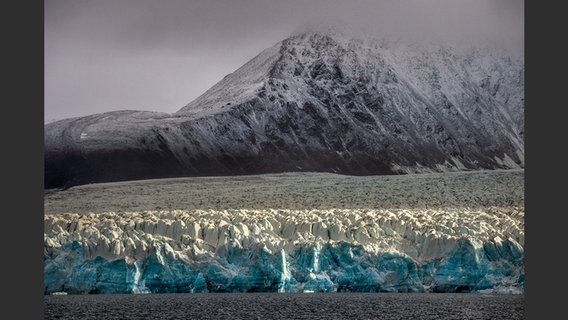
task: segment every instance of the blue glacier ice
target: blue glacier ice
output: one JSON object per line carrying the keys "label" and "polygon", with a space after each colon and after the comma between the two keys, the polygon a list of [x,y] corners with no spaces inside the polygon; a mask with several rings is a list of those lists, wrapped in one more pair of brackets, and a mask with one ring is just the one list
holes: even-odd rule
{"label": "blue glacier ice", "polygon": [[[241,210],[237,212],[158,212],[94,215],[50,215],[45,217],[44,288],[46,294],[62,291],[75,294],[98,293],[233,292],[466,292],[508,288],[522,291],[524,286],[523,216],[502,212],[453,212],[446,215],[372,210],[356,212],[334,212],[251,211]],[[452,220],[460,221],[453,230],[440,226],[451,225]],[[479,223],[483,219],[500,223]]]}

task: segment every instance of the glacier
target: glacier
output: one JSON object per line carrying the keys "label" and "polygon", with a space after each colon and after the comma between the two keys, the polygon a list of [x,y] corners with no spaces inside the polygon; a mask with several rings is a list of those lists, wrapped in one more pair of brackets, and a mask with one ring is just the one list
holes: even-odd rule
{"label": "glacier", "polygon": [[504,292],[522,292],[524,285],[524,210],[519,207],[494,206],[480,209],[463,207],[392,209],[297,209],[157,210],[122,212],[44,214],[44,294],[63,291],[73,294],[104,293],[298,292]]}

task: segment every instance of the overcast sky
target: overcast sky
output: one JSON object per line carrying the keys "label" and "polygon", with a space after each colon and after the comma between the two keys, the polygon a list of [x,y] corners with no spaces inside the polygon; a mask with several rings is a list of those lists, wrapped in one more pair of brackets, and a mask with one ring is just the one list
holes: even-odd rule
{"label": "overcast sky", "polygon": [[46,120],[59,119],[123,109],[175,112],[204,92],[227,74],[232,72],[263,50],[306,26],[337,23],[361,26],[378,33],[420,33],[457,35],[465,39],[489,37],[507,43],[522,54],[524,33],[524,5],[523,0],[276,0],[45,0],[45,97],[44,112]]}

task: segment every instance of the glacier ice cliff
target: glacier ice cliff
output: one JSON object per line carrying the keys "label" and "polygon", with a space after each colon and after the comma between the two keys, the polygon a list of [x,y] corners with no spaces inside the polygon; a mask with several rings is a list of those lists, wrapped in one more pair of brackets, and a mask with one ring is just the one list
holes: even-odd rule
{"label": "glacier ice cliff", "polygon": [[490,207],[483,209],[452,208],[436,209],[304,209],[174,210],[162,211],[46,214],[44,220],[44,289],[46,294],[59,291],[73,293],[253,292],[340,292],[353,291],[376,292],[465,292],[511,288],[522,291],[524,284],[524,211],[519,208]]}

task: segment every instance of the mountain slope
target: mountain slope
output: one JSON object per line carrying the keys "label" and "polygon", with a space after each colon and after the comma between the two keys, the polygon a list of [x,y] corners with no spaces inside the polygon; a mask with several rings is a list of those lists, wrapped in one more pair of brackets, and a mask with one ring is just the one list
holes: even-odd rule
{"label": "mountain slope", "polygon": [[484,48],[462,50],[446,45],[417,45],[350,38],[332,32],[295,35],[267,49],[174,114],[128,111],[115,112],[58,121],[45,125],[45,187],[50,188],[97,182],[180,176],[249,174],[288,171],[321,171],[363,175],[475,169],[515,168],[524,166],[523,126],[524,122],[524,65],[522,59]]}

